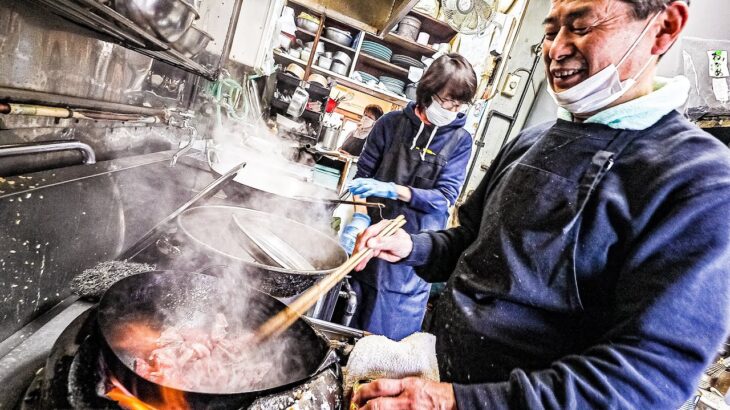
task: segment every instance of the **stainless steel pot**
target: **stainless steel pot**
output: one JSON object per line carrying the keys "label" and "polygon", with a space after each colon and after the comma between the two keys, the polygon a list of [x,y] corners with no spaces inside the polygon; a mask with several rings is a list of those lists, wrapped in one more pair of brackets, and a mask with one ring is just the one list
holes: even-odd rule
{"label": "stainless steel pot", "polygon": [[333,59],[335,62],[339,62],[338,61],[347,67],[349,67],[352,62],[352,58],[346,53],[342,51],[337,51],[334,55]]}
{"label": "stainless steel pot", "polygon": [[340,132],[340,128],[323,127],[322,136],[320,141],[320,145],[322,149],[328,150],[332,150],[336,149],[337,141]]}
{"label": "stainless steel pot", "polygon": [[315,22],[305,18],[299,17],[296,20],[296,26],[302,29],[310,32],[315,33],[318,31],[319,26],[320,25]]}
{"label": "stainless steel pot", "polygon": [[[290,297],[299,293],[310,287],[323,276],[331,272],[346,261],[347,255],[332,235],[328,235],[302,223],[267,212],[231,206],[206,206],[189,209],[178,217],[178,224],[183,250],[189,257],[177,259],[189,265],[191,259],[197,261],[196,266],[227,266],[228,270],[238,270],[248,285],[261,290],[275,297]],[[256,225],[262,227],[295,250],[316,269],[311,271],[297,271],[268,265],[255,260],[245,251],[246,236],[232,224],[234,214],[242,225]]]}
{"label": "stainless steel pot", "polygon": [[350,47],[352,43],[353,39],[351,33],[332,27],[327,27],[325,30],[325,37],[335,42],[344,46]]}
{"label": "stainless steel pot", "polygon": [[347,73],[349,66],[337,61],[335,61],[331,66],[330,70],[335,73],[345,76],[347,76]]}
{"label": "stainless steel pot", "polygon": [[311,182],[311,168],[301,164],[286,163],[279,157],[272,158],[272,152],[276,147],[245,148],[247,155],[234,148],[224,146],[214,150],[208,159],[208,166],[217,174],[224,174],[239,161],[246,160],[248,164],[234,179],[235,184],[229,184],[223,188],[229,199],[240,206],[268,212],[277,212],[277,214],[320,229],[330,229],[331,217],[336,206],[333,202],[324,206],[321,201],[338,199],[336,192],[317,185]]}
{"label": "stainless steel pot", "polygon": [[169,43],[173,43],[180,39],[192,25],[193,21],[200,16],[192,4],[185,0],[114,0],[114,6],[117,11],[145,29],[153,33],[161,39]]}
{"label": "stainless steel pot", "polygon": [[191,58],[197,55],[206,48],[208,44],[212,39],[212,38],[209,34],[193,25],[184,33],[182,37],[172,44],[173,48],[189,58]]}

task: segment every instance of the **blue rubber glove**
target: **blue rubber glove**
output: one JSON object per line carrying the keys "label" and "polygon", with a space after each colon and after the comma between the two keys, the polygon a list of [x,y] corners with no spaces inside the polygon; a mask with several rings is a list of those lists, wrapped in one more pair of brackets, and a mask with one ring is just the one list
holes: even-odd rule
{"label": "blue rubber glove", "polygon": [[397,199],[398,195],[396,191],[396,184],[391,182],[384,182],[369,178],[359,178],[352,181],[348,187],[351,193],[359,196],[363,198],[374,197],[378,197],[390,199]]}
{"label": "blue rubber glove", "polygon": [[358,236],[370,226],[371,218],[366,214],[358,213],[354,213],[351,223],[344,227],[340,239],[340,244],[348,254],[352,254],[357,240]]}

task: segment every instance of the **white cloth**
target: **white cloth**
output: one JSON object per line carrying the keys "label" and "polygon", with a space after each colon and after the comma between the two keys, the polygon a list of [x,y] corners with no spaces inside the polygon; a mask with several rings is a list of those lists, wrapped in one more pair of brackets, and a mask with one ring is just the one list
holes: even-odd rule
{"label": "white cloth", "polygon": [[436,337],[427,333],[415,333],[397,342],[380,335],[366,336],[358,341],[350,354],[347,366],[344,370],[344,386],[347,394],[349,394],[354,383],[364,380],[373,380],[381,378],[401,378],[414,376],[434,381],[439,381],[439,373],[435,350]]}

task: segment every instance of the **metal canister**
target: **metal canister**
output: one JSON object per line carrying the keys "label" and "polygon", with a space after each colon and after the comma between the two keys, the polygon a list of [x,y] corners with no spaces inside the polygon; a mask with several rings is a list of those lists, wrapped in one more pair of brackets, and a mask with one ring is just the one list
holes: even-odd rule
{"label": "metal canister", "polygon": [[340,131],[339,127],[335,128],[329,127],[322,127],[322,134],[320,142],[320,147],[325,150],[332,150],[336,149],[337,142]]}

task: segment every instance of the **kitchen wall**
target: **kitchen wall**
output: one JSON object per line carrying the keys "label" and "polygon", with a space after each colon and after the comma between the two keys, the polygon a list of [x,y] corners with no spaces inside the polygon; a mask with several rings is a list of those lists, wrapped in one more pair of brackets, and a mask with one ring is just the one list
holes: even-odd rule
{"label": "kitchen wall", "polygon": [[[528,82],[529,73],[535,61],[535,46],[541,43],[543,35],[542,21],[549,11],[549,2],[538,0],[532,0],[527,2],[518,22],[518,28],[512,38],[507,42],[508,46],[503,57],[505,61],[501,76],[496,88],[497,92],[485,108],[478,129],[474,136],[473,158],[468,171],[468,178],[462,191],[461,200],[465,199],[478,185],[505,140],[515,135],[523,126],[527,112],[537,94],[537,88],[545,73],[541,64],[537,65],[532,81]],[[514,96],[502,94],[508,74],[513,74],[519,81]],[[509,117],[517,113],[518,107],[521,107],[512,127],[500,114]],[[523,92],[524,100],[520,103]]]}
{"label": "kitchen wall", "polygon": [[[133,241],[192,195],[198,173],[168,167],[171,151],[189,131],[162,125],[151,126],[115,121],[96,121],[13,115],[0,115],[0,145],[43,141],[76,139],[92,146],[100,162],[95,165],[57,166],[81,159],[78,154],[45,158],[52,170],[0,179],[0,342],[70,294],[69,281],[74,275],[102,260],[113,258],[127,244]],[[50,13],[37,1],[0,0],[0,102],[21,100],[40,104],[48,102],[73,105],[72,101],[82,102],[94,108],[109,110],[110,106],[132,111],[149,112],[164,108],[187,108],[195,92],[196,78],[180,70],[120,46],[104,41],[96,34]],[[12,160],[0,157],[3,168]]]}

